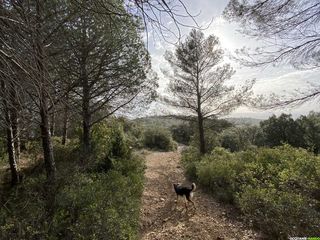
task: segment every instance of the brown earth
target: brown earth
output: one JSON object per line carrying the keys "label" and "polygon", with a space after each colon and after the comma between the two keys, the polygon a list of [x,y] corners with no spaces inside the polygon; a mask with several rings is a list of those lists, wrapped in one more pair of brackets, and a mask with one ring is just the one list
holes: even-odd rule
{"label": "brown earth", "polygon": [[183,169],[180,164],[180,151],[175,152],[148,152],[146,156],[146,162],[147,168],[145,174],[146,181],[142,199],[142,204],[140,226],[140,235],[142,240],[160,240],[181,239],[206,240],[237,239],[241,240],[250,239],[263,239],[262,234],[249,229],[241,221],[237,219],[235,212],[231,206],[226,206],[218,203],[198,186],[194,194],[193,200],[195,201],[197,208],[193,209],[191,203],[186,211],[182,197],[179,200],[177,205],[175,202],[176,196],[172,184],[176,182],[182,183],[186,183]]}

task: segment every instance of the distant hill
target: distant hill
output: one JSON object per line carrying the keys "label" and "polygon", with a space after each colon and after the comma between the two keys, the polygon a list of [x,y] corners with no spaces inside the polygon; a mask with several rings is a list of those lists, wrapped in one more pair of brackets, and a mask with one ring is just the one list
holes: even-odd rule
{"label": "distant hill", "polygon": [[147,127],[157,126],[165,128],[169,128],[175,125],[179,125],[185,123],[187,123],[187,121],[177,117],[178,116],[151,116],[149,117],[137,118],[133,120],[135,122]]}
{"label": "distant hill", "polygon": [[[169,128],[175,125],[179,125],[181,124],[188,123],[188,121],[183,119],[183,117],[171,115],[167,116],[154,116],[139,118],[132,120],[133,121],[147,127],[159,126],[160,127]],[[223,119],[237,126],[252,125],[259,125],[259,123],[264,120],[262,119],[248,118],[225,118]]]}
{"label": "distant hill", "polygon": [[252,125],[259,125],[261,121],[264,121],[264,119],[248,118],[225,118],[225,120],[226,120],[233,124],[237,126]]}

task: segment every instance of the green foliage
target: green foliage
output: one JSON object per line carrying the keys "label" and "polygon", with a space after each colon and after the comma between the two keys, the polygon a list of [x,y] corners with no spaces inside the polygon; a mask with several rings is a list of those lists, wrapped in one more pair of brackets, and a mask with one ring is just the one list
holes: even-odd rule
{"label": "green foliage", "polygon": [[240,151],[248,149],[254,146],[261,146],[264,144],[265,140],[264,135],[261,128],[260,128],[256,126],[242,126],[244,127],[229,128],[225,130],[219,135],[219,139],[222,147],[226,148],[232,152]]}
{"label": "green foliage", "polygon": [[193,129],[188,125],[190,124],[181,124],[179,125],[175,125],[170,128],[170,130],[172,134],[173,139],[177,142],[182,144],[189,145],[189,143],[191,138],[194,133]]}
{"label": "green foliage", "polygon": [[307,148],[312,149],[315,153],[319,153],[320,151],[320,113],[311,112],[306,116],[301,116],[300,118],[296,120],[303,130],[304,132],[304,144],[305,144]]}
{"label": "green foliage", "polygon": [[143,148],[143,126],[138,123],[134,121],[129,121],[123,118],[121,120],[123,127],[123,129],[127,137],[127,141],[129,146],[133,148],[139,149]]}
{"label": "green foliage", "polygon": [[[204,121],[205,143],[206,148],[206,152],[210,152],[216,147],[220,147],[221,145],[221,139],[220,135],[226,130],[232,127],[233,125],[224,119],[218,119],[214,118],[212,119],[207,119]],[[192,136],[190,144],[195,147],[199,147],[199,134],[198,127],[196,122],[193,122],[193,130],[195,134]]]}
{"label": "green foliage", "polygon": [[265,229],[268,234],[274,238],[281,239],[288,239],[288,236],[317,236],[320,224],[319,219],[320,215],[319,210],[319,201],[313,200],[302,194],[296,193],[289,191],[280,191],[272,187],[260,188],[254,188],[251,186],[247,186],[242,193],[238,195],[238,200],[239,206],[247,221],[252,221],[254,225],[259,226],[262,230]]}
{"label": "green foliage", "polygon": [[197,177],[196,171],[196,167],[201,158],[200,152],[199,152],[197,148],[191,146],[183,151],[182,154],[182,158],[181,160],[185,168],[187,176],[192,179],[196,179]]}
{"label": "green foliage", "polygon": [[222,148],[216,148],[212,153],[205,156],[200,160],[193,157],[193,153],[185,152],[183,158],[189,174],[194,176],[198,179],[199,183],[215,195],[220,200],[233,203],[238,207],[248,221],[253,222],[255,226],[261,229],[274,238],[287,239],[288,236],[307,236],[316,235],[320,225],[320,157],[314,155],[306,150],[294,148],[288,145],[285,145],[274,149],[260,148],[232,153]]}
{"label": "green foliage", "polygon": [[173,141],[170,133],[168,130],[160,128],[152,128],[154,129],[149,129],[145,130],[144,135],[144,144],[147,148],[160,150],[167,151],[176,150],[177,146]]}
{"label": "green foliage", "polygon": [[[17,186],[6,198],[6,206],[0,209],[0,239],[24,239],[28,240],[41,239],[59,240],[64,239],[115,239],[138,239],[138,224],[141,194],[143,189],[144,169],[144,162],[139,156],[132,154],[126,140],[126,135],[123,130],[122,123],[112,120],[94,126],[92,137],[93,143],[93,157],[86,160],[88,164],[84,166],[79,164],[81,157],[81,149],[79,141],[72,140],[65,146],[61,145],[60,139],[54,139],[54,150],[58,170],[56,183],[52,185],[47,185],[45,174],[37,173],[27,177],[23,184]],[[105,165],[110,162],[110,166]]]}
{"label": "green foliage", "polygon": [[122,175],[121,172],[112,170],[105,174],[77,174],[73,177],[78,181],[73,181],[62,189],[57,200],[57,211],[53,220],[53,228],[59,230],[58,232],[67,239],[137,239],[137,235],[140,197],[142,192],[142,187],[143,179],[141,174],[134,178]]}
{"label": "green foliage", "polygon": [[56,162],[59,163],[63,162],[64,163],[71,163],[78,158],[80,153],[81,153],[80,148],[80,144],[79,139],[70,139],[67,145],[62,145],[61,140],[61,138],[55,137],[53,137],[53,147],[54,157]]}
{"label": "green foliage", "polygon": [[238,151],[243,149],[246,144],[246,142],[241,141],[241,136],[237,130],[236,128],[234,129],[229,129],[223,132],[220,136],[221,146],[226,149],[228,149],[232,152]]}
{"label": "green foliage", "polygon": [[233,202],[233,195],[235,191],[234,181],[238,171],[239,170],[235,167],[237,163],[234,158],[233,154],[222,148],[215,148],[211,154],[206,156],[200,161],[196,167],[196,174],[198,178],[199,183],[205,187],[211,192],[220,200],[231,203]]}
{"label": "green foliage", "polygon": [[93,164],[96,169],[100,169],[100,171],[105,171],[113,168],[113,162],[118,158],[127,158],[131,156],[131,152],[127,143],[127,139],[124,133],[123,129],[122,124],[114,120],[110,121],[105,121],[95,125],[92,130],[92,135],[91,133],[92,141],[92,152]]}
{"label": "green foliage", "polygon": [[27,141],[25,144],[26,149],[26,153],[30,156],[30,159],[36,159],[38,155],[42,153],[41,144],[41,142],[36,140],[29,140],[31,141]]}
{"label": "green foliage", "polygon": [[271,147],[280,145],[283,143],[287,143],[293,146],[298,147],[304,147],[303,134],[303,130],[295,120],[289,115],[285,114],[281,114],[279,117],[273,116],[266,120],[261,122],[260,125],[263,130],[265,134],[266,145]]}

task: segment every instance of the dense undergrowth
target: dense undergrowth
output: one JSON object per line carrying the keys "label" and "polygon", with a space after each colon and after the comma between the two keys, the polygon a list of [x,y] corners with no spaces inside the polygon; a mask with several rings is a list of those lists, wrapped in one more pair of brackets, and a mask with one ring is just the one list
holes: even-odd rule
{"label": "dense undergrowth", "polygon": [[177,148],[177,144],[173,141],[171,134],[168,130],[162,128],[156,127],[154,128],[150,128],[145,130],[143,139],[144,145],[147,148],[155,150],[170,151],[174,150]]}
{"label": "dense undergrowth", "polygon": [[59,140],[55,139],[54,144],[55,155],[58,172],[57,179],[54,185],[46,185],[46,177],[41,169],[30,176],[26,176],[24,182],[8,192],[0,212],[0,239],[118,239],[138,239],[138,229],[139,207],[143,186],[143,180],[144,164],[142,158],[133,153],[128,144],[129,140],[124,132],[121,124],[114,122],[106,122],[94,127],[92,135],[92,155],[83,160],[78,140],[71,141],[65,146],[61,145]]}
{"label": "dense undergrowth", "polygon": [[294,148],[288,145],[284,145],[276,148],[259,148],[238,152],[232,153],[222,148],[216,148],[210,153],[201,158],[196,150],[192,148],[183,153],[183,160],[188,176],[197,180],[200,184],[217,198],[222,201],[234,204],[240,211],[246,220],[270,236],[271,239],[286,239],[290,236],[318,236],[320,227],[320,157],[306,150],[299,148]]}

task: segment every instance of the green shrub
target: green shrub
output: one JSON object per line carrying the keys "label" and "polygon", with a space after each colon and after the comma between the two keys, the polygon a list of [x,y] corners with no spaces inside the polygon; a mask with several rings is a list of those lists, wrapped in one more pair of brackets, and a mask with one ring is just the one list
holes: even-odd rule
{"label": "green shrub", "polygon": [[[55,240],[66,239],[106,239],[111,240],[138,239],[140,201],[143,189],[144,170],[145,166],[143,160],[137,155],[130,152],[121,123],[110,121],[94,126],[92,137],[93,145],[93,158],[85,159],[91,164],[79,165],[81,154],[79,141],[71,140],[65,147],[58,141],[54,140],[54,151],[58,169],[56,182],[53,186],[46,183],[46,178],[43,172],[28,176],[24,182],[6,196],[6,206],[0,209],[0,239],[24,239],[28,240],[43,239]],[[106,166],[107,160],[111,164],[107,170]]]}
{"label": "green shrub", "polygon": [[127,119],[122,118],[123,129],[125,134],[126,134],[127,138],[128,145],[133,148],[139,149],[143,148],[143,127],[139,124],[133,121],[125,120]]}
{"label": "green shrub", "polygon": [[254,188],[251,186],[247,186],[242,192],[238,194],[237,201],[242,212],[247,220],[248,221],[253,221],[253,224],[263,230],[265,229],[268,234],[274,238],[281,239],[288,239],[288,236],[315,236],[318,232],[320,224],[319,220],[320,214],[316,209],[315,206],[320,204],[316,200],[308,198],[302,194],[284,191],[279,190],[273,187],[265,188]]}
{"label": "green shrub", "polygon": [[[220,147],[221,145],[219,137],[219,133],[209,129],[205,129],[205,136],[204,134],[205,140],[205,144],[206,152],[210,152],[216,147]],[[190,145],[194,147],[195,148],[199,148],[199,142],[200,142],[199,138],[199,134],[197,131],[191,138]]]}
{"label": "green shrub", "polygon": [[145,147],[152,149],[167,151],[175,150],[177,147],[175,143],[173,141],[170,132],[167,130],[159,128],[156,128],[152,129],[147,129],[144,133],[144,143]]}
{"label": "green shrub", "polygon": [[116,171],[110,171],[106,174],[79,174],[75,175],[76,180],[63,188],[57,199],[57,211],[53,220],[53,228],[56,229],[57,233],[65,239],[137,239],[138,222],[140,198],[142,191],[142,179],[141,175],[135,178],[127,177]]}
{"label": "green shrub", "polygon": [[92,132],[92,157],[93,161],[92,163],[96,169],[98,169],[101,171],[107,171],[113,167],[113,161],[118,158],[130,158],[131,154],[131,151],[128,145],[127,139],[124,133],[123,129],[122,124],[117,122],[115,120],[107,122],[107,121],[101,123],[94,126]]}
{"label": "green shrub", "polygon": [[26,150],[25,153],[26,153],[28,158],[34,160],[38,159],[38,157],[41,153],[42,155],[42,145],[40,141],[41,140],[30,140],[25,143]]}
{"label": "green shrub", "polygon": [[174,140],[179,143],[183,144],[188,145],[190,141],[193,134],[193,130],[189,124],[182,124],[178,125],[175,125],[170,128],[171,133]]}
{"label": "green shrub", "polygon": [[196,171],[197,173],[199,183],[209,190],[211,192],[220,200],[227,202],[232,203],[234,199],[234,193],[236,189],[235,182],[238,172],[240,172],[239,166],[237,166],[238,163],[233,154],[222,148],[215,148],[211,154],[206,156],[198,163]]}
{"label": "green shrub", "polygon": [[221,146],[226,149],[230,150],[232,152],[238,151],[242,149],[243,142],[241,140],[239,135],[235,129],[229,129],[225,131],[220,135]]}
{"label": "green shrub", "polygon": [[45,191],[43,182],[45,181],[45,175],[43,174],[36,177],[26,179],[23,184],[18,186],[8,197],[6,207],[0,208],[0,239],[49,239],[48,236],[49,223],[47,219],[47,214],[45,196]]}
{"label": "green shrub", "polygon": [[[221,148],[217,148],[210,154],[206,155],[199,160],[194,158],[193,163],[188,162],[186,171],[190,171],[190,166],[194,166],[192,170],[201,185],[210,191],[220,200],[233,203],[238,207],[248,221],[253,222],[255,226],[263,230],[273,238],[287,239],[288,236],[309,236],[318,234],[317,230],[320,226],[320,157],[303,149],[294,148],[288,145],[284,145],[273,149],[267,148],[260,148],[239,152],[231,153]],[[192,161],[191,153],[184,153],[183,159],[188,159]]]}
{"label": "green shrub", "polygon": [[186,175],[190,178],[194,180],[197,178],[197,172],[196,174],[197,169],[197,165],[201,159],[201,156],[197,148],[191,147],[189,147],[182,152],[182,158],[181,160],[186,172]]}

